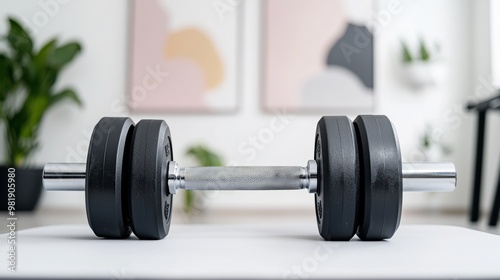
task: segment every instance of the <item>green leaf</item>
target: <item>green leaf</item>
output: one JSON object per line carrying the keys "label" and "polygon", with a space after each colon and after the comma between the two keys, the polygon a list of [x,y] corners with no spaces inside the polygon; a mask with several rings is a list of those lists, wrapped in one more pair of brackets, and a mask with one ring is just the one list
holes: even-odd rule
{"label": "green leaf", "polygon": [[429,61],[430,59],[430,55],[424,42],[421,38],[420,43],[420,59],[423,61]]}
{"label": "green leaf", "polygon": [[48,64],[48,60],[53,54],[56,48],[57,40],[53,39],[45,44],[34,56],[32,60],[27,63],[26,71],[24,71],[24,80],[26,81],[26,85],[30,88],[32,94],[37,95],[42,94],[46,94],[50,93],[50,87],[54,84],[57,74],[57,70],[56,70]]}
{"label": "green leaf", "polygon": [[39,93],[44,93],[49,94],[51,91],[52,86],[54,85],[58,77],[58,70],[51,68],[49,68],[45,70],[45,74],[38,77],[36,85],[37,85],[36,91],[37,89]]}
{"label": "green leaf", "polygon": [[58,39],[53,39],[44,45],[36,55],[34,56],[33,61],[35,66],[38,71],[42,71],[46,68],[48,59],[53,56],[54,53],[56,48],[57,40]]}
{"label": "green leaf", "polygon": [[184,193],[184,205],[183,210],[188,214],[190,214],[194,208],[194,197],[195,195],[193,191],[191,190],[186,190]]}
{"label": "green leaf", "polygon": [[72,89],[65,89],[55,94],[51,96],[50,96],[49,100],[48,107],[50,107],[66,99],[68,99],[78,105],[81,106],[83,105],[82,102],[75,91]]}
{"label": "green leaf", "polygon": [[4,109],[3,108],[4,103],[3,103],[6,99],[8,94],[11,93],[14,85],[13,67],[12,63],[9,58],[4,55],[5,54],[0,54],[0,110]]}
{"label": "green leaf", "polygon": [[10,29],[8,34],[7,39],[12,49],[17,54],[16,57],[22,57],[26,54],[31,55],[33,47],[33,43],[31,38],[25,29],[21,25],[19,22],[12,18],[9,18]]}
{"label": "green leaf", "polygon": [[50,65],[57,68],[61,68],[74,59],[77,54],[81,51],[81,47],[79,43],[73,42],[67,44],[60,47],[56,48],[52,56],[50,57],[49,62]]}
{"label": "green leaf", "polygon": [[405,42],[403,41],[401,41],[403,58],[403,62],[407,63],[411,63],[413,60],[412,56]]}
{"label": "green leaf", "polygon": [[200,145],[198,146],[194,146],[188,149],[187,154],[193,156],[198,162],[201,166],[222,166],[223,164],[222,159],[208,148],[204,146]]}
{"label": "green leaf", "polygon": [[448,155],[452,154],[453,150],[450,146],[443,144],[441,146],[441,150],[444,155]]}
{"label": "green leaf", "polygon": [[34,141],[37,130],[44,115],[47,109],[49,104],[49,100],[46,95],[34,95],[30,93],[30,98],[26,99],[26,101],[23,105],[21,112],[23,113],[24,117],[19,136],[24,141]]}

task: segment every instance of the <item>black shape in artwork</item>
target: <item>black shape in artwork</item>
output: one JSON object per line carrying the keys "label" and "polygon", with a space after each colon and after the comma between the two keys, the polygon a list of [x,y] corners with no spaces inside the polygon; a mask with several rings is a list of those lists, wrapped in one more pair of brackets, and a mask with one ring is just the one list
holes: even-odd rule
{"label": "black shape in artwork", "polygon": [[367,88],[373,89],[373,35],[365,26],[349,23],[344,33],[340,39],[336,41],[330,50],[327,57],[327,66],[338,66],[343,67],[354,73],[362,82]]}

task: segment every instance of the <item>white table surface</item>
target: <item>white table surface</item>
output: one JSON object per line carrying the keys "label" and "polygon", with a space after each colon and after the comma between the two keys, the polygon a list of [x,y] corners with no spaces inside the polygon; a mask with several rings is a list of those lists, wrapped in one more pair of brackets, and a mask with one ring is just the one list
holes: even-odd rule
{"label": "white table surface", "polygon": [[[500,236],[453,226],[432,226],[412,225],[402,226],[391,240],[379,242],[363,242],[356,239],[349,242],[325,242],[320,238],[314,225],[275,225],[173,225],[168,237],[159,241],[142,241],[132,237],[125,240],[108,240],[96,238],[87,225],[65,225],[34,228],[17,232],[17,272],[13,273],[7,270],[6,256],[0,271],[1,278],[38,278],[71,277],[111,279],[146,278],[209,278],[213,279],[230,278],[262,279],[305,278],[496,278],[500,278]],[[7,255],[7,235],[0,236],[0,252]]]}

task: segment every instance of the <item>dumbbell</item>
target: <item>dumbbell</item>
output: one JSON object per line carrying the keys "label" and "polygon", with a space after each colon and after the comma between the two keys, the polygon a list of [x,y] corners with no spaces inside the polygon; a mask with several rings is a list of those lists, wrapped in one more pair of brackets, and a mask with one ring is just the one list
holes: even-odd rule
{"label": "dumbbell", "polygon": [[401,214],[403,191],[453,191],[456,185],[456,173],[453,163],[402,163],[400,148],[394,127],[386,116],[372,115],[361,115],[353,121],[344,116],[326,116],[321,118],[317,125],[315,137],[314,160],[308,160],[306,167],[294,166],[243,167],[239,166],[219,167],[181,167],[173,160],[170,130],[164,120],[141,120],[135,125],[130,118],[102,118],[95,127],[91,137],[86,163],[49,163],[44,167],[43,182],[45,190],[85,190],[87,216],[90,227],[97,236],[108,238],[127,238],[133,232],[139,239],[162,239],[168,234],[172,211],[172,197],[180,190],[292,190],[305,189],[315,196],[316,218],[320,235],[327,241],[340,241],[349,240],[356,234],[363,240],[381,240],[391,238],[399,226]]}

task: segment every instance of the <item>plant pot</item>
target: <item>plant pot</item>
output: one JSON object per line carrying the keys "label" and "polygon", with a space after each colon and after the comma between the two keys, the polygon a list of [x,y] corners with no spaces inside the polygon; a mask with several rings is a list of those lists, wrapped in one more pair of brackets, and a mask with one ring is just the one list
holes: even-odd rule
{"label": "plant pot", "polygon": [[[15,211],[33,211],[38,203],[41,194],[42,184],[42,178],[43,168],[15,168],[15,207]],[[4,166],[0,166],[0,186],[1,190],[0,197],[0,210],[4,211],[8,209],[8,189],[9,167]]]}
{"label": "plant pot", "polygon": [[442,64],[436,61],[423,62],[419,61],[416,61],[403,65],[402,74],[407,83],[411,86],[416,89],[420,89],[432,86],[436,86],[443,79],[444,73],[444,69]]}

